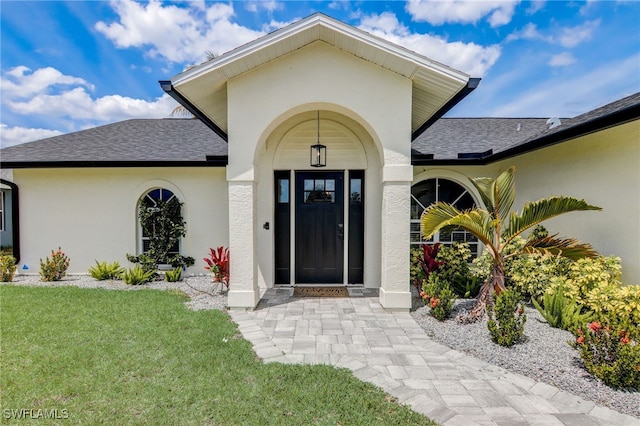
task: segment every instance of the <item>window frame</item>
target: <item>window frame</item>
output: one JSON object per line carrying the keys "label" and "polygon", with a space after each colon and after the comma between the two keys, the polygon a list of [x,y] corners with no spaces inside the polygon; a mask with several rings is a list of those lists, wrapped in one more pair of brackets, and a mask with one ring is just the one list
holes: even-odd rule
{"label": "window frame", "polygon": [[[149,245],[150,236],[144,234],[144,230],[140,221],[139,212],[140,204],[145,202],[145,200],[148,200],[156,206],[158,201],[162,201],[167,202],[174,198],[180,201],[180,199],[176,196],[174,191],[164,187],[154,187],[145,191],[136,204],[136,223],[138,231],[138,239],[137,243],[138,249],[138,254],[143,254],[148,252],[148,247],[145,251],[145,243]],[[180,255],[182,251],[182,239],[181,237],[177,244],[177,251],[173,250],[169,251],[169,254],[174,255]],[[155,191],[159,191],[160,199],[156,200],[150,195]],[[165,200],[163,196],[166,192],[170,194]],[[147,207],[148,209],[153,207]]]}
{"label": "window frame", "polygon": [[[424,211],[429,206],[425,206],[414,196],[414,188],[425,184],[430,181],[434,181],[435,194],[433,202],[443,201],[448,202],[454,205],[462,200],[468,194],[472,201],[474,209],[480,205],[470,187],[464,185],[456,180],[446,177],[436,176],[432,176],[413,183],[411,187],[410,201],[412,213],[416,203],[422,210],[418,215],[417,219],[410,218],[410,246],[415,247],[424,244],[434,244],[439,243],[442,245],[450,246],[457,242],[465,242],[469,244],[473,257],[479,256],[482,251],[482,244],[474,235],[463,229],[457,229],[449,232],[450,238],[441,238],[448,234],[445,234],[438,230],[433,236],[428,239],[424,239],[420,231],[420,219]],[[463,191],[453,200],[440,200],[440,181],[446,181],[459,187]],[[418,239],[413,238],[418,234]]]}

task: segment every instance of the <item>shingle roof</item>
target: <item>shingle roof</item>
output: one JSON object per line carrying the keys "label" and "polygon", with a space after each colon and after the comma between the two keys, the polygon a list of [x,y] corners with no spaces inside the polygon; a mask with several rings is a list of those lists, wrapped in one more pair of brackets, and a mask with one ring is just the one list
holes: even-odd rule
{"label": "shingle roof", "polygon": [[521,141],[526,140],[547,128],[546,123],[547,119],[538,118],[443,118],[435,123],[412,143],[412,151],[416,154],[433,154],[433,159],[457,159],[459,153],[478,153],[490,150],[496,152]]}
{"label": "shingle roof", "polygon": [[[227,160],[227,143],[198,119],[175,119],[133,119],[2,149],[0,153],[0,164],[6,168],[33,167],[134,166],[224,166]],[[561,119],[562,124],[552,129],[548,129],[547,118],[444,118],[437,121],[412,143],[413,164],[435,164],[439,162],[462,164],[478,163],[484,164],[526,152],[640,118],[640,92],[581,115],[568,119]],[[460,153],[486,153],[481,158],[469,160],[457,159]]]}
{"label": "shingle roof", "polygon": [[486,153],[476,161],[485,164],[565,141],[627,122],[640,119],[640,92],[572,118],[563,118],[560,125],[550,129],[545,118],[444,118],[435,123],[412,143],[413,164],[434,164],[439,162],[458,163],[470,163],[469,159],[458,161],[458,153]]}
{"label": "shingle roof", "polygon": [[227,144],[198,119],[133,119],[5,148],[0,151],[0,160],[5,167],[18,167],[23,163],[92,163],[91,165],[126,163],[170,164],[207,162],[207,157],[219,157],[227,155]]}

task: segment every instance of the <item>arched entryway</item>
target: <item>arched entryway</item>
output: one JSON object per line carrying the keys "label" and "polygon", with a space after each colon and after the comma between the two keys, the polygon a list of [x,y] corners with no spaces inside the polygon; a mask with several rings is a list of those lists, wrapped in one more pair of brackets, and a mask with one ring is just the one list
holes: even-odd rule
{"label": "arched entryway", "polygon": [[[262,223],[262,230],[257,234],[259,277],[266,287],[281,285],[319,284],[380,286],[379,262],[380,254],[380,211],[381,197],[378,184],[369,186],[368,182],[378,183],[380,179],[380,156],[369,134],[354,120],[342,114],[326,110],[300,112],[281,123],[266,140],[266,149],[258,159],[257,206],[259,216],[272,217]],[[310,163],[310,146],[319,142],[327,148],[326,167],[312,167]]]}

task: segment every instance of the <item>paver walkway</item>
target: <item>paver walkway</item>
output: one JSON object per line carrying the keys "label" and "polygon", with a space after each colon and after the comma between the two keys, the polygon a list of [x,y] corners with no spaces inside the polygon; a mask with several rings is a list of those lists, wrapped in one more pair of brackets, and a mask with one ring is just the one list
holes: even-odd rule
{"label": "paver walkway", "polygon": [[340,298],[290,298],[290,289],[268,289],[256,310],[251,312],[230,311],[231,315],[244,337],[251,342],[258,356],[266,362],[313,364],[322,363],[350,369],[359,379],[373,383],[413,409],[446,426],[495,425],[627,425],[640,426],[640,419],[622,414],[580,398],[557,388],[514,373],[451,349],[430,339],[408,313],[389,313],[382,308],[377,298],[360,293],[360,297]]}

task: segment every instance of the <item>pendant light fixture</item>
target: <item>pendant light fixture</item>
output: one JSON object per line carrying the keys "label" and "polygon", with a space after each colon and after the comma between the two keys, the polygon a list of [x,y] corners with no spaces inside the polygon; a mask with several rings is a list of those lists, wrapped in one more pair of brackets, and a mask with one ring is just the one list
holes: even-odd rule
{"label": "pendant light fixture", "polygon": [[317,143],[310,147],[310,167],[326,167],[326,146],[320,143],[320,127],[319,110],[317,113]]}

